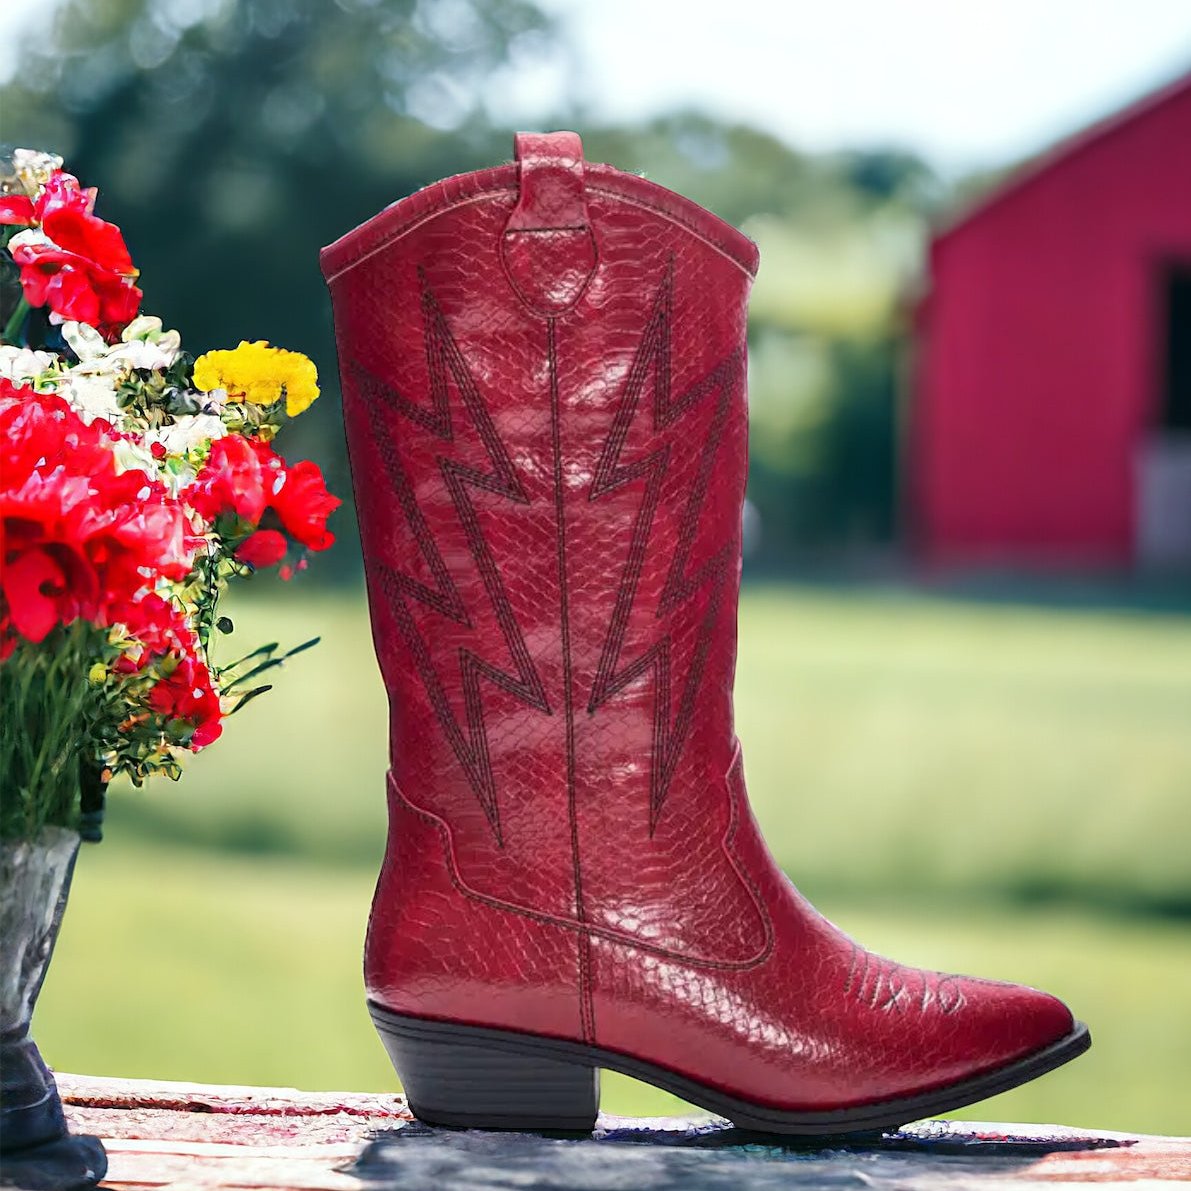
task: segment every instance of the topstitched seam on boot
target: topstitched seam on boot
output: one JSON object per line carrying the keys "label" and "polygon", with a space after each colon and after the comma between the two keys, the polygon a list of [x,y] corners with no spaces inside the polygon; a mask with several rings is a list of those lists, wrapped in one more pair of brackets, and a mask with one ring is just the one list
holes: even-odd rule
{"label": "topstitched seam on boot", "polygon": [[[385,250],[396,240],[415,230],[423,224],[452,211],[500,195],[516,196],[516,187],[502,186],[480,191],[432,208],[411,218],[409,222],[388,229],[382,234],[378,228],[376,233],[383,236],[376,244],[363,244],[357,253],[348,257],[334,272],[326,276],[327,285],[366,260]],[[363,229],[356,229],[322,251],[329,253],[337,245]],[[380,220],[389,212],[383,211],[373,218]],[[402,202],[416,197],[419,192],[414,193]]]}
{"label": "topstitched seam on boot", "polygon": [[[657,708],[651,740],[650,833],[654,832],[694,716],[694,699],[706,662],[736,539],[729,541],[691,577],[683,578],[731,401],[737,390],[740,349],[736,348],[675,400],[671,401],[671,341],[674,259],[672,255],[658,289],[589,489],[588,501],[594,501],[630,482],[646,478],[646,490],[634,522],[628,552],[587,709],[590,716],[640,675],[652,670]],[[711,580],[713,593],[699,629],[694,657],[675,717],[672,723],[671,634],[668,630],[635,660],[616,673],[647,552],[652,527],[671,457],[669,442],[622,466],[620,460],[652,363],[654,373],[653,432],[669,427],[718,387],[720,396],[700,458],[696,480],[683,511],[677,546],[654,618],[668,614]]]}
{"label": "topstitched seam on boot", "polygon": [[[363,241],[358,251],[345,259],[326,279],[328,284],[366,260],[382,251],[392,243],[428,221],[458,208],[501,195],[516,195],[517,189],[515,181],[475,192],[431,208],[412,217],[409,221],[383,231],[378,227],[376,233],[382,238],[373,245],[363,233],[367,223],[322,250],[329,255],[337,245],[358,234]],[[590,175],[585,183],[585,191],[627,202],[654,212],[683,227],[705,245],[727,259],[750,278],[755,276],[756,270],[740,260],[730,250],[708,237],[697,225],[663,206],[634,195],[628,195],[615,188],[593,182]],[[383,221],[387,214],[396,214],[393,207],[372,218]],[[420,192],[416,192],[398,203],[416,199]],[[724,223],[725,229],[732,231],[731,225]]]}
{"label": "topstitched seam on boot", "polygon": [[436,422],[415,415],[411,419],[443,441],[453,440],[444,368],[449,370],[494,471],[487,475],[440,456],[439,468],[506,644],[517,667],[517,676],[506,674],[462,646],[458,653],[470,739],[465,742],[427,647],[405,603],[405,594],[470,627],[470,619],[410,485],[388,427],[377,411],[376,398],[400,415],[408,416],[408,402],[385,400],[389,387],[372,376],[378,386],[362,390],[376,448],[397,499],[440,590],[432,593],[416,580],[377,561],[367,569],[378,575],[391,615],[414,657],[416,668],[449,743],[492,828],[498,846],[503,847],[499,807],[479,686],[481,677],[546,714],[552,714],[542,681],[527,647],[465,485],[472,484],[521,504],[530,503],[465,360],[423,275],[423,334]]}
{"label": "topstitched seam on boot", "polygon": [[500,899],[471,888],[459,875],[449,826],[436,814],[412,802],[397,785],[390,771],[387,781],[396,799],[412,813],[436,830],[443,848],[448,877],[459,894],[494,909],[518,915],[543,924],[587,934],[614,944],[679,961],[687,966],[724,971],[747,971],[763,965],[771,955],[775,939],[774,928],[759,886],[729,846],[728,841],[734,838],[740,824],[735,795],[729,794],[729,823],[721,842],[721,849],[727,857],[730,865],[747,888],[762,925],[765,939],[763,946],[756,956],[738,961],[709,959],[670,949],[613,929],[546,913]]}
{"label": "topstitched seam on boot", "polygon": [[[573,677],[570,630],[564,482],[563,478],[557,345],[555,320],[551,317],[547,322],[547,348],[550,395],[553,487],[555,522],[556,559],[559,587],[560,613],[560,632],[563,666],[567,799],[576,917],[585,923],[579,835],[578,835]],[[582,933],[577,940],[578,953],[580,1014],[584,1041],[594,1041],[588,944]]]}
{"label": "topstitched seam on boot", "polygon": [[[599,249],[598,242],[590,225],[582,225],[582,227],[505,229],[501,237],[498,255],[507,281],[522,304],[536,317],[544,319],[558,317],[572,310],[580,301],[590,284],[599,266]],[[516,277],[508,256],[509,237],[525,235],[544,235],[555,237],[561,233],[569,233],[586,230],[592,253],[592,263],[582,282],[564,304],[555,309],[543,309],[530,295],[525,292]]]}
{"label": "topstitched seam on boot", "polygon": [[[588,182],[587,189],[593,192],[638,206],[650,210],[683,227],[702,243],[727,259],[750,278],[755,277],[755,270],[749,267],[738,259],[726,248],[712,240],[692,222],[658,204],[654,204],[643,198],[627,195],[615,189]],[[728,230],[737,232],[730,224],[721,221]],[[744,238],[742,233],[736,233]]]}

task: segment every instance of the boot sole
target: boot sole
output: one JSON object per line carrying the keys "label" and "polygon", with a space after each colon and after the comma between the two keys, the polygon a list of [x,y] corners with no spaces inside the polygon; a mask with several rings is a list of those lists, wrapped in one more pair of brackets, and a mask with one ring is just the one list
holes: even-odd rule
{"label": "boot sole", "polygon": [[830,1137],[895,1129],[909,1122],[959,1108],[1026,1083],[1070,1061],[1088,1049],[1092,1041],[1087,1026],[1078,1022],[1067,1036],[999,1068],[916,1095],[828,1111],[790,1111],[746,1101],[639,1059],[595,1046],[507,1030],[450,1023],[395,1013],[370,1002],[369,1011],[405,1090],[411,1112],[426,1124],[466,1128],[589,1132],[594,1127],[599,1105],[599,1069],[604,1068],[648,1083],[731,1121],[740,1129],[777,1134]]}

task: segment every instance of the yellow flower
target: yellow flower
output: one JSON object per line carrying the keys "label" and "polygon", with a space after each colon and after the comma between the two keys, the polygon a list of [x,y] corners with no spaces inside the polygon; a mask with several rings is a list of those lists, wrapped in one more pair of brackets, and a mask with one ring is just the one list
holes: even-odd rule
{"label": "yellow flower", "polygon": [[196,388],[205,392],[220,388],[226,389],[230,400],[245,400],[252,404],[267,405],[285,397],[287,415],[293,417],[305,410],[319,395],[316,366],[308,357],[300,353],[272,347],[265,341],[242,341],[236,349],[207,352],[196,360],[193,377]]}

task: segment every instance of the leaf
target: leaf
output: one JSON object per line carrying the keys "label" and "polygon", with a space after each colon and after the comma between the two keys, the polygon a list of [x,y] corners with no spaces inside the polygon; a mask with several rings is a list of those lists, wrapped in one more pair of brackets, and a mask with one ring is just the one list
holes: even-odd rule
{"label": "leaf", "polygon": [[272,689],[272,684],[267,684],[255,688],[245,693],[237,702],[225,715],[232,715],[239,711],[251,701],[260,695]]}
{"label": "leaf", "polygon": [[284,660],[293,657],[313,647],[321,642],[321,636],[317,636],[291,649],[284,655]]}
{"label": "leaf", "polygon": [[227,673],[234,670],[244,663],[252,659],[263,655],[270,654],[279,647],[279,643],[274,642],[260,647],[245,655],[236,661],[229,664],[221,668],[221,673]]}

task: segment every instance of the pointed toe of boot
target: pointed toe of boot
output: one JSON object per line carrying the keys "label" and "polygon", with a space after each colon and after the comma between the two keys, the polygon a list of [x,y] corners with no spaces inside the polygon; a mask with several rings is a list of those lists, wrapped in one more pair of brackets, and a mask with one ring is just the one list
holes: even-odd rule
{"label": "pointed toe of boot", "polygon": [[911,1093],[939,1098],[941,1107],[933,1111],[948,1110],[1003,1092],[1056,1068],[1088,1048],[1091,1040],[1086,1026],[1076,1020],[1064,1002],[1048,993],[1026,986],[971,977],[936,977],[936,1011],[919,1040],[922,1057],[934,1052],[920,1070],[930,1080]]}
{"label": "pointed toe of boot", "polygon": [[1014,986],[1015,995],[1012,1002],[1018,1024],[1015,1030],[1021,1053],[1027,1053],[1044,1048],[1068,1036],[1076,1029],[1077,1023],[1070,1009],[1062,1000],[1046,992],[1025,986]]}
{"label": "pointed toe of boot", "polygon": [[965,1027],[956,1039],[971,1071],[1001,1067],[1023,1057],[1047,1048],[1072,1034],[1077,1024],[1069,1008],[1055,996],[1028,986],[970,977],[958,979],[957,986],[965,1011],[955,1016],[965,1019]]}

